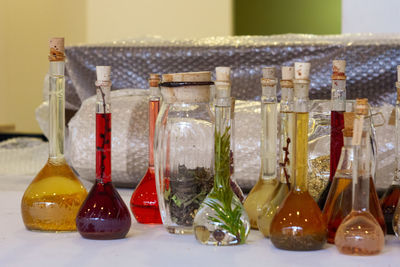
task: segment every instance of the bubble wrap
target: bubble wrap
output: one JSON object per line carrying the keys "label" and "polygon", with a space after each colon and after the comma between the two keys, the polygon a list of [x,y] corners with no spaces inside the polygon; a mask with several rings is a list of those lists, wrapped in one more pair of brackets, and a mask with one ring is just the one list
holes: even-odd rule
{"label": "bubble wrap", "polygon": [[[125,89],[111,92],[112,130],[112,178],[116,185],[120,186],[131,187],[135,186],[147,170],[148,162],[148,90],[139,90]],[[72,166],[79,174],[82,179],[94,181],[95,177],[95,107],[96,95],[84,101],[80,109],[71,120],[68,125],[69,131],[68,138],[66,146],[68,151],[66,154],[69,162]]]}
{"label": "bubble wrap", "polygon": [[260,93],[261,68],[268,65],[277,66],[292,64],[296,61],[311,61],[311,82],[310,99],[330,99],[332,59],[343,59],[347,61],[346,67],[347,83],[347,98],[368,97],[373,104],[394,103],[395,99],[395,91],[393,87],[396,77],[396,67],[400,62],[400,34],[352,34],[323,36],[295,34],[256,36],[215,37],[195,39],[172,40],[153,37],[93,45],[72,46],[66,48],[67,59],[66,70],[67,81],[66,100],[66,109],[78,110],[83,100],[95,94],[93,83],[95,79],[95,65],[112,65],[113,90],[123,88],[148,88],[148,73],[164,73],[213,70],[217,66],[232,66],[232,95],[238,99],[249,100],[258,100]]}

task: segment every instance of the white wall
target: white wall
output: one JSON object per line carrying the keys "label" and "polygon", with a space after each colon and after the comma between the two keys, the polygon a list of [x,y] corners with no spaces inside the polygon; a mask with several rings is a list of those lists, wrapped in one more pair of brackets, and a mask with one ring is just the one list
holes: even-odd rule
{"label": "white wall", "polygon": [[400,28],[399,20],[400,16],[400,0],[342,0],[342,33],[360,33],[364,32],[377,33],[400,33]]}
{"label": "white wall", "polygon": [[90,43],[105,41],[127,39],[134,37],[139,37],[149,35],[159,35],[165,37],[178,38],[220,36],[232,35],[233,30],[232,15],[232,0],[133,0],[87,0],[87,41]]}
{"label": "white wall", "polygon": [[149,35],[157,35],[182,38],[193,37],[201,37],[232,34],[232,0],[74,0],[0,0],[0,126],[6,124],[15,124],[17,132],[40,132],[34,113],[35,108],[42,102],[42,96],[43,78],[48,68],[48,39],[54,36],[65,36],[67,45],[72,45],[80,43],[92,43],[124,39]]}

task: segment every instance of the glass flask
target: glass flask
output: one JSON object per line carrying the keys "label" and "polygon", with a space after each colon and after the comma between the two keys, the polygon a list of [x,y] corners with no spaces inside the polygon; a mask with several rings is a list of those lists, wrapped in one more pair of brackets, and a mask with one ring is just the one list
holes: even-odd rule
{"label": "glass flask", "polygon": [[[396,81],[397,93],[397,97],[395,109],[395,156],[395,160],[396,168],[394,172],[394,178],[392,183],[386,191],[382,197],[380,202],[386,225],[387,233],[392,235],[395,234],[393,227],[394,226],[393,221],[395,211],[399,201],[400,195],[400,161],[399,154],[400,138],[399,139],[400,130],[399,129],[400,125],[399,121],[400,117],[400,83]],[[398,76],[400,76],[400,66],[397,67]],[[397,78],[400,80],[400,77]]]}
{"label": "glass flask", "polygon": [[367,99],[357,99],[356,110],[356,118],[354,124],[354,132],[352,142],[354,149],[354,164],[352,174],[352,187],[353,191],[352,198],[352,211],[345,218],[340,225],[336,233],[335,240],[335,244],[338,250],[343,254],[356,255],[372,255],[380,253],[384,245],[384,234],[381,227],[375,218],[369,211],[369,189],[371,177],[371,159],[370,126],[370,122],[364,118],[368,116],[368,108]]}
{"label": "glass flask", "polygon": [[76,231],[76,226],[75,221],[76,215],[86,196],[87,192],[72,170],[68,165],[64,157],[65,101],[65,87],[64,68],[65,64],[64,45],[64,38],[52,38],[50,41],[49,97],[49,158],[47,162],[28,187],[23,196],[21,204],[21,211],[24,224],[28,230],[51,231]]}
{"label": "glass flask", "polygon": [[295,176],[291,190],[283,202],[271,223],[270,230],[270,239],[274,246],[280,249],[293,250],[314,250],[321,249],[326,242],[327,229],[320,210],[317,204],[308,192],[307,184],[308,166],[308,122],[309,118],[308,107],[308,101],[310,63],[299,63],[295,62],[295,68],[294,91],[294,107],[296,124],[294,149],[295,151]]}
{"label": "glass flask", "polygon": [[111,68],[108,66],[96,66],[97,75],[96,88],[97,93],[96,110],[96,180],[87,197],[80,209],[77,216],[76,221],[77,228],[82,237],[90,239],[115,239],[124,238],[130,229],[131,223],[131,218],[129,210],[120,196],[114,187],[111,180],[111,115],[110,92],[111,87],[110,76]]}
{"label": "glass flask", "polygon": [[212,143],[213,135],[214,117],[209,106],[209,97],[211,81],[211,72],[190,72],[186,73],[164,74],[162,77],[161,90],[163,101],[156,123],[154,146],[156,185],[158,200],[162,221],[168,232],[178,234],[193,233],[193,220],[196,212],[213,186],[213,147]]}
{"label": "glass flask", "polygon": [[[344,144],[339,162],[323,212],[324,219],[327,223],[328,233],[328,243],[334,243],[335,234],[339,226],[345,217],[351,212],[352,192],[352,174],[354,162],[354,150],[351,141],[353,136],[354,112],[345,112],[344,114],[345,128],[343,132],[344,138]],[[372,177],[370,177],[370,185],[369,189],[370,191],[369,204],[371,213],[379,223],[381,226],[383,231],[385,231],[385,225],[379,202]]]}
{"label": "glass flask", "polygon": [[277,118],[277,105],[276,90],[277,80],[275,71],[275,67],[263,68],[263,77],[261,80],[262,87],[261,108],[261,115],[262,127],[260,152],[261,160],[261,169],[259,179],[246,198],[244,203],[244,207],[250,219],[250,224],[253,229],[258,229],[257,220],[263,206],[270,200],[277,188],[278,183],[277,176],[276,166]]}
{"label": "glass flask", "polygon": [[282,66],[282,79],[280,83],[281,87],[280,118],[281,123],[280,126],[280,160],[279,164],[280,170],[280,179],[272,197],[264,204],[258,216],[257,222],[258,228],[265,237],[269,237],[270,231],[270,225],[279,207],[290,190],[290,184],[294,177],[293,158],[294,122],[295,114],[293,111],[293,85],[294,71],[293,67]]}
{"label": "glass flask", "polygon": [[134,191],[130,200],[130,204],[131,210],[136,219],[139,223],[150,224],[161,224],[162,222],[159,210],[156,188],[155,179],[153,148],[154,140],[154,135],[155,125],[160,106],[160,102],[161,96],[159,88],[160,76],[157,74],[150,74],[150,78],[149,82],[150,86],[149,111],[149,166],[144,176]]}
{"label": "glass flask", "polygon": [[344,141],[342,131],[344,128],[344,119],[343,115],[346,110],[346,80],[345,71],[346,61],[342,60],[333,60],[333,73],[331,79],[332,79],[331,102],[331,122],[330,145],[330,171],[329,180],[327,185],[322,193],[319,198],[318,203],[321,210],[323,209],[337,168],[339,161]]}
{"label": "glass flask", "polygon": [[230,145],[231,139],[231,117],[230,84],[229,80],[230,74],[230,67],[216,67],[216,73],[217,81],[215,82],[217,99],[216,100],[215,112],[216,118],[214,140],[215,166],[214,186],[201,205],[194,219],[194,233],[197,240],[203,244],[223,246],[228,245],[236,245],[245,243],[250,230],[250,225],[248,217],[239,199],[230,187],[231,166]]}

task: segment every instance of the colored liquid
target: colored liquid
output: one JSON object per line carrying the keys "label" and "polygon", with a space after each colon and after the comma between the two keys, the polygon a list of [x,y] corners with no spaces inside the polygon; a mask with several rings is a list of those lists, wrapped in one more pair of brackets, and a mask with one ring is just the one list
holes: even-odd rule
{"label": "colored liquid", "polygon": [[160,101],[158,98],[155,100],[150,99],[149,104],[149,165],[148,169],[146,173],[140,182],[137,186],[131,197],[130,204],[131,210],[134,216],[139,223],[150,224],[161,224],[162,221],[159,209],[156,188],[155,180],[154,163],[154,153],[153,149],[154,141],[155,124],[158,114],[160,106]]}
{"label": "colored liquid", "polygon": [[[352,178],[342,178],[338,177],[333,180],[330,194],[329,195],[325,207],[323,211],[324,218],[327,223],[328,229],[328,243],[334,243],[336,233],[340,225],[346,216],[351,212],[352,208]],[[370,178],[370,195],[369,202],[370,212],[375,218],[381,227],[384,233],[386,229],[385,221],[382,213],[377,195],[374,184],[372,178]]]}
{"label": "colored liquid", "polygon": [[150,224],[162,224],[161,216],[159,211],[157,195],[155,181],[155,175],[153,167],[149,167],[145,175],[141,181],[132,195],[130,202],[130,205],[132,212],[139,223]]}
{"label": "colored liquid", "polygon": [[391,185],[382,197],[380,202],[386,226],[387,233],[392,235],[396,234],[394,233],[392,221],[393,223],[393,218],[400,195],[400,185]]}
{"label": "colored liquid", "polygon": [[270,236],[270,226],[273,219],[276,213],[279,209],[287,195],[288,195],[289,191],[288,185],[285,183],[279,183],[276,190],[276,193],[271,200],[266,202],[266,203],[262,208],[259,216],[257,221],[258,227],[258,228],[266,238]]}
{"label": "colored liquid", "polygon": [[270,238],[275,247],[287,250],[297,250],[301,251],[308,250],[317,250],[322,248],[326,242],[326,226],[319,208],[314,200],[308,192],[296,191],[292,190],[283,202],[281,207],[271,222],[270,231]]}
{"label": "colored liquid", "polygon": [[380,253],[384,246],[384,235],[380,226],[370,212],[366,211],[352,211],[344,220],[338,230],[335,239],[335,244],[337,248],[341,253],[351,255],[374,255]]}
{"label": "colored liquid", "polygon": [[84,238],[95,239],[115,239],[124,238],[130,229],[131,221],[129,210],[116,190],[111,182],[106,183],[96,182],[92,188],[86,200],[82,206],[77,216],[76,223],[79,232]]}
{"label": "colored liquid", "polygon": [[327,229],[320,210],[317,204],[308,192],[307,187],[308,165],[308,113],[296,113],[295,172],[296,174],[293,188],[289,193],[271,223],[270,230],[270,239],[274,246],[281,249],[290,250],[317,250],[322,248],[326,242]]}
{"label": "colored liquid", "polygon": [[76,231],[76,226],[75,221],[77,213],[87,194],[85,189],[63,158],[59,160],[50,159],[38,174],[26,190],[22,199],[21,206],[22,217],[26,228],[30,230],[51,231]]}
{"label": "colored liquid", "polygon": [[131,221],[129,210],[114,187],[111,181],[111,113],[104,114],[96,114],[96,181],[91,190],[88,196],[80,209],[76,219],[77,228],[82,237],[92,239],[113,239],[124,238],[130,229]]}
{"label": "colored liquid", "polygon": [[254,186],[245,200],[243,205],[249,217],[251,228],[258,229],[257,221],[260,214],[263,206],[273,197],[274,193],[277,188],[278,183],[276,179],[269,180],[265,180],[259,179],[255,186]]}
{"label": "colored liquid", "polygon": [[341,149],[344,145],[343,134],[342,132],[344,128],[344,111],[331,111],[331,127],[330,150],[330,174],[329,181],[326,187],[322,193],[318,201],[318,204],[321,210],[323,209],[332,183],[333,178],[336,172],[337,167],[339,162],[341,153]]}

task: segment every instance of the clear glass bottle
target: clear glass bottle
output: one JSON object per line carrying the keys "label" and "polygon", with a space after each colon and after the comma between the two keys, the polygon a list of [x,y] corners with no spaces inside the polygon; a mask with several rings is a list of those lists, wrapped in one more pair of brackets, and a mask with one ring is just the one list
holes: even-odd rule
{"label": "clear glass bottle", "polygon": [[307,184],[308,166],[308,124],[309,118],[308,107],[309,101],[308,96],[310,80],[309,79],[310,63],[299,63],[295,62],[295,69],[294,92],[294,110],[296,115],[295,150],[295,177],[293,186],[272,221],[270,228],[270,239],[274,246],[281,249],[290,250],[317,250],[322,248],[326,242],[327,229],[320,210],[317,204],[308,192]]}
{"label": "clear glass bottle", "polygon": [[262,133],[261,138],[260,157],[261,155],[261,169],[259,179],[248,195],[244,202],[244,207],[250,219],[250,224],[253,229],[258,229],[257,220],[263,206],[271,199],[275,192],[278,184],[276,163],[277,121],[277,105],[276,90],[277,80],[275,71],[275,67],[267,67],[263,69],[263,77],[261,80],[262,87],[261,108]]}
{"label": "clear glass bottle", "polygon": [[[399,126],[400,128],[400,83],[396,81],[397,93],[397,97],[395,109],[395,158],[396,168],[394,172],[394,178],[392,183],[381,198],[380,202],[386,225],[387,233],[392,235],[395,234],[393,220],[396,209],[396,207],[398,204],[400,196],[400,161],[399,154],[400,140],[399,136],[400,132]],[[400,65],[397,68],[398,77],[398,81],[400,81]]]}
{"label": "clear glass bottle", "polygon": [[26,190],[23,196],[21,204],[21,211],[23,220],[25,225],[28,230],[50,231],[76,231],[76,226],[75,221],[76,215],[86,196],[87,192],[72,170],[68,165],[64,157],[65,101],[65,87],[64,68],[65,64],[64,45],[64,38],[51,38],[50,45],[49,96],[49,158],[46,164],[37,175]]}
{"label": "clear glass bottle", "polygon": [[158,86],[160,81],[160,76],[157,74],[150,74],[149,84],[150,86],[149,111],[149,164],[148,169],[133,193],[130,200],[130,204],[131,210],[136,219],[139,223],[150,224],[161,224],[162,222],[158,204],[155,180],[154,161],[154,155],[153,151],[155,125],[160,106],[161,94]]}
{"label": "clear glass bottle", "polygon": [[158,200],[162,221],[168,232],[178,234],[193,233],[193,220],[196,212],[213,186],[213,146],[211,141],[213,137],[214,118],[209,105],[209,97],[211,81],[211,72],[191,72],[185,73],[166,74],[162,75],[161,90],[163,101],[156,123],[154,146],[156,185]]}
{"label": "clear glass bottle", "polygon": [[[327,199],[323,212],[324,219],[327,223],[328,231],[328,243],[334,243],[334,239],[339,226],[345,217],[351,212],[352,192],[352,174],[354,162],[354,150],[351,141],[353,136],[354,112],[345,112],[344,114],[345,128],[343,132],[344,138],[344,144],[337,169]],[[372,177],[370,179],[369,207],[371,207],[370,211],[381,226],[383,231],[385,231],[385,224],[375,189]],[[368,117],[364,119],[370,121]]]}
{"label": "clear glass bottle", "polygon": [[115,239],[124,238],[130,229],[131,223],[131,218],[129,210],[113,185],[111,179],[111,107],[110,98],[111,82],[110,80],[111,66],[96,66],[97,75],[96,88],[97,95],[96,108],[96,179],[85,201],[79,211],[76,220],[77,228],[82,237],[90,239]]}
{"label": "clear glass bottle", "polygon": [[345,71],[346,61],[342,60],[333,60],[332,88],[331,95],[331,123],[330,146],[330,174],[328,183],[318,200],[318,204],[321,210],[323,209],[332,183],[333,178],[336,172],[340,157],[342,148],[344,143],[342,131],[344,128],[344,119],[343,115],[346,110],[346,80]]}
{"label": "clear glass bottle", "polygon": [[270,200],[265,203],[260,212],[257,220],[258,228],[265,237],[269,237],[270,231],[270,225],[277,211],[290,190],[290,184],[294,177],[293,158],[294,153],[293,149],[295,117],[295,113],[293,111],[293,87],[294,71],[293,67],[283,66],[282,69],[282,79],[280,83],[281,87],[280,116],[280,163],[279,162],[280,170],[280,180],[274,193]]}
{"label": "clear glass bottle", "polygon": [[216,74],[217,78],[216,85],[216,92],[217,96],[215,110],[216,120],[214,138],[215,167],[214,186],[201,205],[194,219],[194,233],[197,240],[203,244],[214,245],[236,245],[245,243],[250,230],[250,225],[248,217],[239,199],[230,187],[231,165],[231,116],[230,81],[229,83],[230,72],[230,68],[226,67],[216,67]]}
{"label": "clear glass bottle", "polygon": [[337,230],[335,238],[335,244],[337,248],[341,253],[353,255],[373,255],[381,252],[384,245],[384,234],[381,227],[369,211],[369,189],[371,177],[371,163],[370,122],[364,119],[368,114],[368,106],[367,99],[357,99],[356,110],[356,118],[354,124],[354,132],[352,142],[354,150],[354,164],[352,173],[353,195],[353,204],[351,213],[347,215]]}

